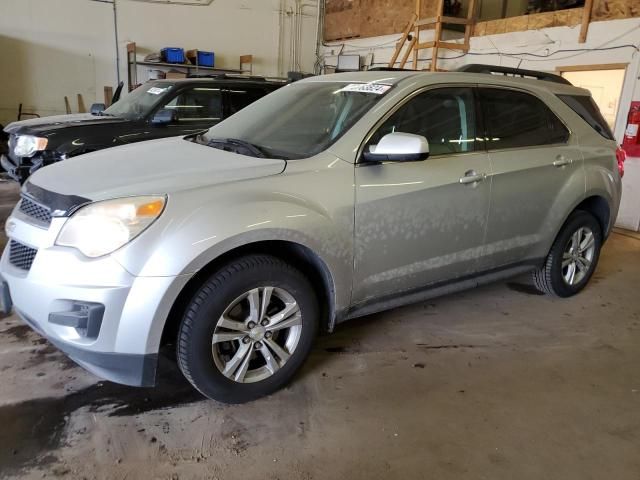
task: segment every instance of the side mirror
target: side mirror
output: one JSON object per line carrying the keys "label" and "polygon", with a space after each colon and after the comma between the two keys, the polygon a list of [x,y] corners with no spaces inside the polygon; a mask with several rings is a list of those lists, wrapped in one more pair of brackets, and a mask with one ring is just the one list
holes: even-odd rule
{"label": "side mirror", "polygon": [[178,118],[176,110],[172,109],[162,109],[157,111],[150,122],[154,125],[165,125],[176,122]]}
{"label": "side mirror", "polygon": [[91,105],[90,109],[90,113],[93,115],[98,115],[102,113],[106,108],[106,105],[103,103],[95,103]]}
{"label": "side mirror", "polygon": [[425,160],[429,155],[429,145],[427,139],[422,136],[408,133],[394,132],[384,136],[377,145],[370,145],[370,152],[364,152],[364,160],[368,162],[381,162],[385,161],[398,162]]}

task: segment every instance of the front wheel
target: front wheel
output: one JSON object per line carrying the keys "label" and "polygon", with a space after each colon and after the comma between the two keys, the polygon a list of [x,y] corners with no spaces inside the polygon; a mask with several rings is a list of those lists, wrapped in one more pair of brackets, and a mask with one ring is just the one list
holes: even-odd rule
{"label": "front wheel", "polygon": [[575,211],[568,219],[556,239],[542,268],[533,272],[533,277],[535,285],[540,291],[560,297],[568,297],[576,294],[585,287],[596,268],[602,244],[602,231],[599,223],[590,213],[583,211]]}
{"label": "front wheel", "polygon": [[298,270],[277,258],[265,255],[250,255],[233,261],[212,275],[198,291],[188,306],[178,334],[177,356],[180,369],[193,386],[207,397],[227,403],[242,403],[267,395],[281,388],[290,380],[309,354],[318,329],[319,318],[317,301],[311,284]]}

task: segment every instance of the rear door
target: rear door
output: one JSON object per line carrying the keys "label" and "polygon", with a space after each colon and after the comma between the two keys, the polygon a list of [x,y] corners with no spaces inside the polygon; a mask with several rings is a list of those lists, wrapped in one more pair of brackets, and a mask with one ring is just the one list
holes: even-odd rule
{"label": "rear door", "polygon": [[385,135],[392,132],[410,133],[425,136],[430,144],[430,157],[424,161],[373,164],[360,162],[355,170],[356,190],[355,228],[356,252],[353,291],[353,302],[359,303],[467,275],[475,271],[483,248],[490,198],[490,165],[477,124],[477,109],[473,88],[452,86],[427,90],[411,98],[386,120],[375,132],[364,148],[374,145]]}
{"label": "rear door", "polygon": [[567,203],[579,198],[584,194],[584,181],[571,181],[582,177],[582,157],[577,141],[557,115],[538,97],[525,91],[495,87],[479,88],[487,134],[486,143],[493,170],[492,189],[492,198],[487,231],[486,251],[481,264],[482,270],[529,260],[538,260],[546,255],[547,244],[552,241],[567,211]]}

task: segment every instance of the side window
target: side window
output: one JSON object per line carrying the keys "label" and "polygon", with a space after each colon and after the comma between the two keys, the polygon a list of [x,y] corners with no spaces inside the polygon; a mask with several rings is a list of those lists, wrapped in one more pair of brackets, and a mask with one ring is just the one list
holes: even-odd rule
{"label": "side window", "polygon": [[558,97],[582,118],[597,132],[602,136],[610,140],[615,140],[614,136],[609,126],[606,122],[594,100],[590,96],[570,95],[558,95]]}
{"label": "side window", "polygon": [[366,147],[377,144],[384,135],[394,132],[408,133],[422,135],[429,141],[430,155],[450,154],[470,152],[482,147],[476,145],[476,117],[474,97],[472,88],[460,88],[441,88],[428,91],[418,95],[410,100],[392,115],[376,132]]}
{"label": "side window", "polygon": [[185,90],[181,92],[162,108],[167,109],[176,109],[178,122],[201,121],[219,121],[222,117],[222,100],[220,88],[196,87]]}
{"label": "side window", "polygon": [[264,89],[256,87],[249,87],[245,88],[241,86],[236,88],[231,88],[226,90],[228,97],[228,106],[227,115],[230,116],[266,95],[267,92]]}
{"label": "side window", "polygon": [[551,110],[539,99],[527,93],[503,89],[480,88],[487,128],[487,149],[493,149],[514,148],[567,142],[569,135],[567,129]]}

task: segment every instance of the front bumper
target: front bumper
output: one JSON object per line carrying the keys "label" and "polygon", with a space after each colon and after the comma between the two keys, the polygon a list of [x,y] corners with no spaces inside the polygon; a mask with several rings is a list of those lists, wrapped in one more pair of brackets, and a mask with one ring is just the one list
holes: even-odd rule
{"label": "front bumper", "polygon": [[[7,222],[10,226],[9,243],[0,260],[0,298],[6,299],[23,321],[45,337],[77,363],[101,378],[119,383],[136,386],[150,386],[154,384],[158,351],[163,328],[174,298],[187,280],[180,277],[137,277],[130,274],[111,256],[89,259],[73,249],[53,245],[65,218],[54,218],[48,229],[34,225],[19,211],[15,210]],[[97,329],[67,321],[70,313],[76,312],[78,305],[97,305],[102,307]],[[16,241],[38,250],[29,269],[19,268],[10,261],[10,241]]]}

